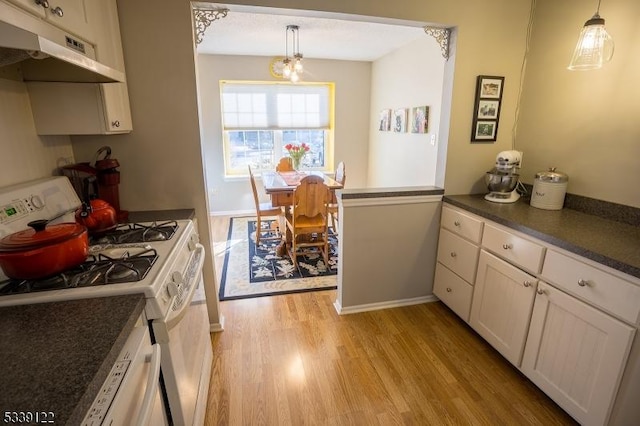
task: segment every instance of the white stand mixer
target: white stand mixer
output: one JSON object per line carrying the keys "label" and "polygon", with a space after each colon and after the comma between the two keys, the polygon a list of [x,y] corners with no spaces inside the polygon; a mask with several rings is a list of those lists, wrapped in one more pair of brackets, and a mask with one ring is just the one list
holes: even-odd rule
{"label": "white stand mixer", "polygon": [[485,180],[490,191],[485,197],[486,200],[499,203],[512,203],[517,201],[521,197],[516,188],[519,183],[519,175],[517,172],[521,165],[522,159],[522,152],[513,150],[499,152],[496,158],[495,168],[485,174]]}

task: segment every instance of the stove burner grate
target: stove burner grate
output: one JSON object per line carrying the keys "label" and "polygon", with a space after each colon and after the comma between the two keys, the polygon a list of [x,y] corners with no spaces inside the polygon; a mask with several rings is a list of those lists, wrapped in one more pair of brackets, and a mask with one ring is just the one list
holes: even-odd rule
{"label": "stove burner grate", "polygon": [[171,239],[179,227],[176,221],[168,221],[159,223],[155,222],[149,225],[145,225],[137,223],[125,224],[120,224],[117,228],[97,237],[92,237],[91,244],[116,244],[135,243],[159,241],[163,241]]}
{"label": "stove burner grate", "polygon": [[149,247],[143,251],[132,255],[127,254],[118,258],[112,258],[102,253],[90,255],[87,261],[77,267],[54,276],[36,280],[21,280],[11,279],[0,282],[0,295],[16,294],[76,287],[84,287],[140,281],[144,279],[158,258],[157,250]]}

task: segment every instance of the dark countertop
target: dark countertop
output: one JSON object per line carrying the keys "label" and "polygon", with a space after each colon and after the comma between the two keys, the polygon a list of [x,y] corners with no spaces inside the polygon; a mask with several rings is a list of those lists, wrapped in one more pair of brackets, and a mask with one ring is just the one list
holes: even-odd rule
{"label": "dark countertop", "polygon": [[516,203],[504,204],[485,201],[483,195],[445,195],[443,201],[513,229],[630,275],[640,278],[640,228],[638,227],[592,215],[566,208],[555,211],[538,209],[530,206],[523,198]]}
{"label": "dark countertop", "polygon": [[195,216],[195,209],[176,209],[172,210],[164,210],[142,211],[130,211],[128,217],[128,222],[148,222],[159,221],[182,220],[192,220]]}
{"label": "dark countertop", "polygon": [[53,412],[55,424],[80,424],[100,389],[144,308],[145,302],[143,294],[131,295],[7,307],[0,308],[0,414],[9,411]]}
{"label": "dark countertop", "polygon": [[345,189],[336,191],[337,196],[343,200],[350,199],[382,198],[416,196],[443,195],[445,191],[441,188],[432,186],[418,186],[414,187],[400,187],[378,188]]}

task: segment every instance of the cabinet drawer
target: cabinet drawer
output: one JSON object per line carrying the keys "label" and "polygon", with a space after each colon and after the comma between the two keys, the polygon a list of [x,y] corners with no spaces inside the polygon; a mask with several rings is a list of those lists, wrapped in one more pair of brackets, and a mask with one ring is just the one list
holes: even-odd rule
{"label": "cabinet drawer", "polygon": [[442,209],[441,226],[455,233],[460,236],[476,243],[480,243],[482,234],[483,222],[476,218],[458,211],[450,208],[444,205]]}
{"label": "cabinet drawer", "polygon": [[530,272],[539,273],[541,268],[545,249],[544,247],[525,239],[487,224],[485,224],[482,241],[482,245],[490,251],[499,256]]}
{"label": "cabinet drawer", "polygon": [[437,297],[467,323],[469,320],[469,316],[473,291],[473,287],[447,268],[438,262],[436,268],[433,292]]}
{"label": "cabinet drawer", "polygon": [[595,306],[603,309],[622,319],[634,324],[638,323],[640,316],[640,286],[624,280],[594,267],[552,250],[548,250],[543,266],[542,275],[545,280]]}
{"label": "cabinet drawer", "polygon": [[441,229],[439,238],[437,260],[468,282],[472,284],[474,283],[480,247],[474,245],[449,231],[445,229]]}

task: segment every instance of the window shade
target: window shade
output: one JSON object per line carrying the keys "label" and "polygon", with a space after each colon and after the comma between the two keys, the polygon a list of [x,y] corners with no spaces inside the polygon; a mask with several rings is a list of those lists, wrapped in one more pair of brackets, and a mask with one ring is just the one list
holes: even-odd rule
{"label": "window shade", "polygon": [[256,84],[223,82],[221,86],[223,125],[224,130],[257,129],[328,129],[330,125],[330,86],[326,84]]}

